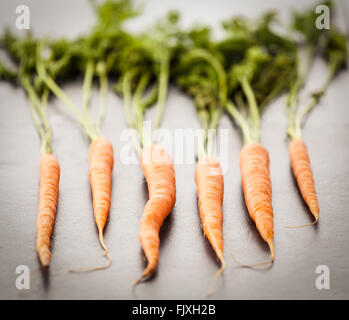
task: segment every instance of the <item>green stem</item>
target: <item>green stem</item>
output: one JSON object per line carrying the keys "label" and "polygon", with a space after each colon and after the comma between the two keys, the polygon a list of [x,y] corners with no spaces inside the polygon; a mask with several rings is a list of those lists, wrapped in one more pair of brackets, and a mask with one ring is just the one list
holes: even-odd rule
{"label": "green stem", "polygon": [[40,108],[42,112],[42,120],[46,131],[45,140],[45,148],[46,152],[52,152],[51,141],[52,140],[51,135],[51,129],[48,123],[47,114],[47,105],[49,93],[49,89],[46,87],[45,86],[41,99]]}
{"label": "green stem", "polygon": [[164,109],[167,95],[169,76],[169,58],[165,58],[161,60],[160,65],[159,82],[159,86],[157,104],[156,113],[153,131],[157,130],[160,126],[163,116]]}
{"label": "green stem", "polygon": [[158,93],[158,86],[156,85],[154,85],[150,91],[150,92],[142,101],[142,110],[144,111],[154,104],[156,102]]}
{"label": "green stem", "polygon": [[85,122],[90,124],[90,120],[89,117],[88,112],[91,96],[92,83],[93,79],[94,69],[94,64],[93,60],[89,60],[86,65],[84,79],[83,85],[82,104],[82,116]]}
{"label": "green stem", "polygon": [[260,126],[260,120],[258,106],[252,89],[251,86],[246,77],[242,77],[240,80],[241,85],[247,99],[249,107],[249,118],[250,126],[251,130],[250,133],[253,139],[257,142],[259,141]]}
{"label": "green stem", "polygon": [[201,126],[203,130],[203,134],[201,135],[200,136],[198,142],[198,156],[199,160],[203,158],[206,154],[205,150],[206,150],[207,143],[207,139],[209,124],[209,117],[208,113],[206,109],[202,109],[204,110],[199,110],[197,111]]}
{"label": "green stem", "polygon": [[287,88],[287,84],[289,80],[289,75],[290,77],[288,70],[287,71],[280,75],[279,80],[278,78],[277,83],[271,91],[260,104],[259,109],[259,113],[262,114],[268,105],[275,99],[279,96],[280,92],[281,92]]}
{"label": "green stem", "polygon": [[216,132],[216,128],[217,130],[219,120],[222,113],[222,109],[220,108],[214,108],[211,112],[211,119],[208,127],[207,142],[207,156],[208,158],[212,157],[213,147],[213,142]]}
{"label": "green stem", "polygon": [[238,109],[243,117],[247,117],[248,115],[248,108],[243,98],[243,95],[241,91],[237,91],[237,92],[234,96],[236,105],[238,108]]}
{"label": "green stem", "polygon": [[29,104],[30,110],[34,125],[40,137],[41,145],[41,153],[43,154],[45,149],[45,145],[43,142],[45,138],[45,133],[41,125],[39,117],[36,111],[36,107],[33,101],[29,98]]}
{"label": "green stem", "polygon": [[[132,101],[132,97],[131,84],[135,74],[135,70],[129,70],[125,75],[122,80],[122,89],[124,101],[124,108],[125,116],[128,127],[132,129],[136,129],[134,124],[133,122],[131,106]],[[132,143],[135,149],[139,154],[140,152],[140,146],[135,135],[133,133],[132,138]]]}
{"label": "green stem", "polygon": [[59,99],[71,110],[82,126],[85,130],[87,134],[92,141],[96,139],[97,138],[97,134],[91,129],[88,123],[86,123],[76,107],[73,103],[64,92],[55,82],[50,76],[44,75],[45,76],[41,76],[43,80],[45,83],[56,96]]}
{"label": "green stem", "polygon": [[297,54],[297,75],[296,79],[291,86],[286,102],[286,109],[288,120],[287,132],[291,140],[301,138],[301,128],[299,119],[296,119],[297,106],[299,93],[301,89],[304,85],[312,63],[314,56],[315,51],[315,47],[309,44],[306,49],[306,57],[302,66],[299,51]]}
{"label": "green stem", "polygon": [[38,75],[44,82],[47,86],[55,95],[59,99],[68,107],[78,120],[91,140],[95,140],[98,136],[97,134],[84,119],[81,115],[78,109],[75,105],[64,92],[57,84],[51,76],[47,74],[45,67],[40,57],[41,55],[40,46],[38,46],[36,67]]}
{"label": "green stem", "polygon": [[141,76],[141,77],[136,88],[134,96],[134,120],[135,126],[138,132],[139,132],[140,140],[140,141],[143,146],[143,123],[144,113],[145,109],[143,108],[142,99],[143,96],[149,82],[150,77],[150,73],[146,73]]}
{"label": "green stem", "polygon": [[333,62],[329,64],[327,77],[326,78],[323,84],[319,90],[314,93],[313,94],[309,104],[306,107],[302,112],[300,112],[296,118],[296,123],[299,128],[300,128],[305,117],[314,107],[318,104],[325,93],[331,82],[334,76],[337,69],[337,62],[335,61],[331,61]]}
{"label": "green stem", "polygon": [[[209,116],[205,115],[199,113],[199,118],[205,131],[206,131],[205,136],[201,139],[205,141],[200,141],[201,145],[206,141],[207,141],[207,155],[208,157],[212,156],[213,140],[215,135],[215,131],[218,125],[219,119],[222,112],[222,107],[226,104],[227,96],[227,80],[225,71],[222,65],[218,59],[212,54],[208,51],[204,49],[193,49],[190,53],[190,60],[200,59],[204,61],[210,65],[216,74],[217,78],[217,88],[219,104],[220,106],[211,110]],[[199,149],[199,155],[203,151]],[[210,121],[206,119],[210,117]],[[202,148],[200,144],[198,148]]]}
{"label": "green stem", "polygon": [[126,73],[122,80],[122,87],[124,102],[124,109],[127,125],[131,128],[135,128],[135,126],[133,122],[131,105],[132,101],[132,97],[131,84],[136,71],[132,70],[131,70],[127,72]]}
{"label": "green stem", "polygon": [[100,84],[99,93],[99,111],[98,120],[96,125],[96,129],[98,133],[100,133],[101,127],[104,120],[106,108],[106,97],[108,89],[108,80],[106,71],[104,70],[103,72],[99,73],[98,78],[99,76],[99,86]]}
{"label": "green stem", "polygon": [[232,101],[227,101],[225,107],[227,111],[236,122],[237,124],[240,128],[242,132],[244,143],[245,144],[247,144],[253,142],[253,140],[251,136],[250,131],[248,124],[242,114],[238,110],[236,106],[234,105]]}
{"label": "green stem", "polygon": [[[52,153],[51,142],[51,137],[50,128],[47,121],[46,114],[43,110],[42,102],[46,102],[44,100],[41,102],[36,93],[30,82],[29,78],[26,76],[21,76],[21,80],[22,84],[28,95],[29,99],[29,105],[34,125],[40,137],[41,143],[41,154],[48,153]],[[45,91],[43,97],[45,97]]]}

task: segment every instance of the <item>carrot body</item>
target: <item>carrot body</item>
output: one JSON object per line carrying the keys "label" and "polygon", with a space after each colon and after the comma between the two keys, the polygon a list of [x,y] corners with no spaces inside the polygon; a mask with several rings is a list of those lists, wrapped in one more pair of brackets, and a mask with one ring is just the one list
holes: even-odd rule
{"label": "carrot body", "polygon": [[[100,240],[104,229],[110,208],[111,197],[111,193],[112,171],[114,162],[113,149],[112,145],[109,140],[103,137],[99,137],[91,143],[89,150],[89,157],[88,159],[90,168],[89,173],[89,178],[92,191],[94,215],[100,236]],[[104,247],[103,241],[101,241],[102,246]]]}
{"label": "carrot body", "polygon": [[211,244],[217,256],[224,266],[223,247],[223,240],[222,229],[223,217],[222,208],[224,189],[223,175],[219,163],[215,160],[211,158],[204,158],[198,162],[196,166],[195,179],[197,185],[198,203],[200,215],[204,232]]}
{"label": "carrot body", "polygon": [[249,143],[244,146],[240,154],[240,165],[242,184],[246,206],[251,217],[256,224],[256,226],[263,240],[267,242],[270,248],[272,260],[274,258],[273,237],[273,220],[272,197],[272,192],[269,168],[269,158],[268,151],[263,146],[258,143]]}
{"label": "carrot body", "polygon": [[319,215],[319,207],[315,187],[310,161],[307,150],[306,146],[302,140],[298,139],[291,140],[289,147],[289,153],[291,162],[292,170],[297,181],[298,186],[301,192],[302,196],[304,200],[307,204],[311,212],[314,216],[317,222]]}
{"label": "carrot body", "polygon": [[37,239],[36,244],[37,250],[41,264],[45,267],[49,266],[51,257],[50,250],[50,238],[55,218],[59,190],[60,168],[58,161],[52,154],[46,153],[41,156],[40,163],[40,196],[38,213],[37,224]]}
{"label": "carrot body", "polygon": [[148,261],[148,265],[143,273],[142,278],[149,276],[156,268],[158,263],[160,242],[159,235],[160,228],[166,218],[172,210],[176,200],[176,193],[175,174],[173,164],[171,158],[166,150],[156,145],[150,147],[146,147],[141,151],[140,160],[143,172],[147,182],[149,193],[149,199],[145,206],[140,225],[139,239],[143,248],[145,254]]}

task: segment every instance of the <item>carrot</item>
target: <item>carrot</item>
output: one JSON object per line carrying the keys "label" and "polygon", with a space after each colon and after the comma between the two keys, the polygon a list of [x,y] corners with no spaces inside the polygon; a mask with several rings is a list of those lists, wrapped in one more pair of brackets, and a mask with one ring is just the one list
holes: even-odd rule
{"label": "carrot", "polygon": [[159,236],[159,231],[164,220],[170,213],[176,201],[176,193],[175,174],[173,164],[171,158],[164,148],[153,144],[149,147],[144,147],[141,152],[140,156],[140,160],[143,172],[146,179],[149,191],[149,199],[145,206],[140,225],[139,240],[140,241],[148,262],[148,264],[142,275],[135,283],[136,285],[143,279],[151,275],[158,265],[160,241]]}
{"label": "carrot", "polygon": [[273,220],[272,197],[272,192],[269,168],[269,157],[268,152],[261,144],[254,142],[245,145],[240,153],[240,162],[241,178],[245,201],[248,211],[264,241],[268,243],[270,250],[272,262],[274,258],[273,233]]}
{"label": "carrot", "polygon": [[289,153],[291,162],[292,170],[303,198],[315,218],[314,224],[318,221],[319,215],[319,207],[315,187],[310,161],[305,143],[300,139],[293,139],[289,145]]}
{"label": "carrot", "polygon": [[41,156],[40,163],[40,196],[37,223],[37,237],[36,246],[40,261],[43,267],[49,266],[51,257],[50,250],[50,238],[55,218],[57,202],[59,190],[60,168],[58,161],[51,153],[46,153]]}
{"label": "carrot", "polygon": [[[201,125],[203,132],[198,141],[198,160],[195,172],[195,181],[197,186],[198,204],[204,234],[208,239],[221,264],[220,268],[217,272],[207,294],[208,296],[212,293],[217,280],[224,270],[226,265],[223,253],[223,234],[222,230],[223,218],[222,206],[223,202],[224,186],[222,171],[219,162],[213,158],[213,152],[214,140],[222,113],[227,100],[227,77],[224,69],[218,57],[207,49],[201,48],[193,48],[188,50],[183,56],[180,61],[179,75],[176,81],[190,95],[194,97],[196,109]],[[215,76],[211,78],[207,76],[207,69]],[[213,89],[207,90],[207,83]]]}
{"label": "carrot", "polygon": [[[320,102],[335,76],[343,69],[347,66],[347,61],[348,53],[346,36],[340,32],[333,26],[330,31],[317,30],[312,27],[316,17],[313,14],[313,8],[294,14],[292,23],[296,32],[303,37],[307,55],[306,59],[300,59],[301,55],[298,54],[297,64],[295,69],[295,73],[289,87],[289,91],[286,103],[286,108],[288,120],[287,133],[291,141],[289,145],[289,154],[291,161],[292,170],[303,198],[315,219],[312,223],[289,228],[294,228],[314,225],[318,222],[319,216],[319,208],[311,166],[306,146],[302,139],[302,128],[308,116]],[[322,84],[318,89],[312,93],[308,103],[302,106],[299,105],[299,98],[301,91],[305,85],[318,49],[322,50],[322,56],[326,62],[327,66],[327,71]]]}
{"label": "carrot", "polygon": [[89,178],[92,191],[94,214],[95,219],[99,233],[99,239],[102,246],[105,251],[105,255],[108,255],[108,250],[104,243],[103,232],[110,208],[111,196],[111,185],[113,165],[114,163],[113,148],[109,140],[101,136],[91,142],[89,149],[89,157],[88,159],[90,167],[89,174]]}
{"label": "carrot", "polygon": [[204,233],[210,242],[214,250],[222,265],[220,269],[217,273],[215,279],[222,273],[226,266],[223,254],[223,238],[222,229],[223,217],[222,208],[224,188],[224,184],[222,172],[220,165],[215,159],[204,157],[196,165],[195,179],[197,186],[197,190],[199,206],[200,216],[202,223]]}
{"label": "carrot", "polygon": [[[262,238],[269,246],[271,259],[265,262],[251,265],[241,265],[245,267],[253,267],[273,263],[274,259],[272,191],[269,167],[269,155],[267,150],[260,144],[261,114],[269,104],[273,100],[288,86],[287,75],[293,67],[293,56],[287,40],[269,30],[269,26],[266,26],[274,38],[278,39],[278,43],[273,49],[273,54],[270,50],[269,44],[262,42],[247,49],[243,60],[237,64],[233,65],[234,78],[230,78],[230,84],[235,85],[233,80],[237,81],[239,88],[234,97],[236,104],[231,100],[227,100],[226,111],[230,114],[242,131],[244,145],[240,153],[240,162],[241,180],[246,206],[250,216],[255,223],[256,227]],[[283,53],[287,47],[290,51],[289,56]],[[242,97],[246,98],[245,102]]]}

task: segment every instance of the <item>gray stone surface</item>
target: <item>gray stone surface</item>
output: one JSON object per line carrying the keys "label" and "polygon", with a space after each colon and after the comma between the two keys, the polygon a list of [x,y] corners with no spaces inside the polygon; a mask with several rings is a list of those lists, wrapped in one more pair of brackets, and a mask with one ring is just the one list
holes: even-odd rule
{"label": "gray stone surface", "polygon": [[[53,147],[61,165],[61,175],[59,205],[52,241],[52,263],[49,274],[33,273],[30,290],[20,295],[15,286],[16,265],[24,264],[35,270],[39,265],[35,249],[35,242],[39,179],[39,139],[33,127],[24,91],[0,82],[0,298],[19,299],[190,299],[204,298],[218,265],[209,243],[203,236],[198,213],[194,177],[195,164],[175,165],[178,192],[176,206],[161,230],[161,251],[159,268],[154,278],[132,290],[132,281],[140,275],[145,263],[138,239],[139,220],[148,195],[140,166],[120,163],[120,151],[123,146],[120,135],[125,126],[121,99],[110,92],[103,134],[113,142],[116,160],[113,175],[112,206],[105,232],[105,240],[114,259],[111,269],[94,273],[76,274],[67,273],[70,268],[103,264],[103,260],[92,212],[91,194],[88,179],[88,140],[71,115],[59,101],[52,100],[49,107],[49,119],[53,129]],[[238,159],[241,142],[239,132],[224,115],[219,128],[229,130],[229,166],[225,175],[224,220],[225,254],[229,266],[218,282],[213,298],[220,299],[349,299],[349,218],[348,214],[349,194],[349,109],[348,72],[343,72],[332,84],[322,102],[311,115],[304,129],[304,136],[312,161],[321,210],[319,223],[316,227],[291,230],[285,226],[310,222],[311,217],[300,196],[290,170],[285,132],[284,98],[278,100],[263,114],[262,131],[262,142],[270,152],[274,210],[276,259],[272,268],[253,270],[238,268],[230,256],[230,251],[244,263],[255,263],[268,259],[268,249],[259,236],[245,208],[240,183]],[[268,8],[280,10],[282,19],[287,17],[288,8],[305,6],[314,1],[247,0],[243,1],[154,0],[146,2],[145,15],[128,26],[133,30],[139,30],[172,7],[183,11],[184,24],[200,20],[217,27],[218,21],[233,14],[246,14],[253,16]],[[73,37],[86,31],[93,23],[93,14],[86,1],[5,0],[0,2],[0,29],[7,25],[14,27],[16,5],[26,3],[31,7],[32,28],[41,35],[64,36]],[[163,126],[173,132],[177,128],[199,128],[192,101],[174,88],[169,93]],[[330,268],[331,290],[317,290],[315,286],[315,267],[324,263]],[[307,93],[318,86],[324,78],[325,66],[317,61],[306,89]],[[76,103],[80,102],[80,81],[66,87],[68,93]],[[343,12],[339,12],[339,22],[343,23]],[[96,92],[93,101],[97,101]]]}

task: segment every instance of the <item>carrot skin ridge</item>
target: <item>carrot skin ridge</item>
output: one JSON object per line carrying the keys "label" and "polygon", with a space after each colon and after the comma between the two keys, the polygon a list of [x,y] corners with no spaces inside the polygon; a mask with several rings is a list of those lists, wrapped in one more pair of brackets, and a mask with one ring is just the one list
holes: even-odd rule
{"label": "carrot skin ridge", "polygon": [[60,170],[60,166],[57,159],[50,153],[41,154],[40,165],[40,196],[37,223],[37,237],[36,244],[37,250],[41,264],[44,267],[49,266],[51,258],[50,247],[50,239],[55,219],[59,188]]}
{"label": "carrot skin ridge", "polygon": [[293,139],[289,145],[289,153],[291,164],[292,170],[297,182],[298,187],[304,200],[315,219],[314,223],[316,223],[319,217],[319,208],[318,201],[316,193],[315,186],[310,160],[305,143],[300,139]]}
{"label": "carrot skin ridge", "polygon": [[273,232],[273,219],[272,196],[272,192],[269,165],[269,156],[268,151],[260,144],[255,142],[246,144],[240,152],[240,165],[242,186],[246,204],[248,211],[258,230],[263,240],[268,243],[270,250],[272,260],[274,259]]}
{"label": "carrot skin ridge", "polygon": [[139,239],[148,262],[147,266],[142,275],[135,283],[136,284],[146,277],[152,274],[158,265],[160,244],[159,231],[165,219],[171,212],[174,206],[176,199],[176,190],[175,173],[172,160],[166,150],[159,146],[153,145],[143,148],[140,155],[140,160],[143,172],[147,182],[149,193],[149,199],[145,205],[140,224]]}
{"label": "carrot skin ridge", "polygon": [[100,242],[107,255],[108,251],[104,243],[103,236],[103,231],[106,223],[110,208],[111,198],[111,194],[112,172],[114,163],[113,148],[109,140],[101,136],[91,142],[89,149],[89,155],[88,159],[89,163],[89,178],[92,192],[94,216],[99,233]]}

